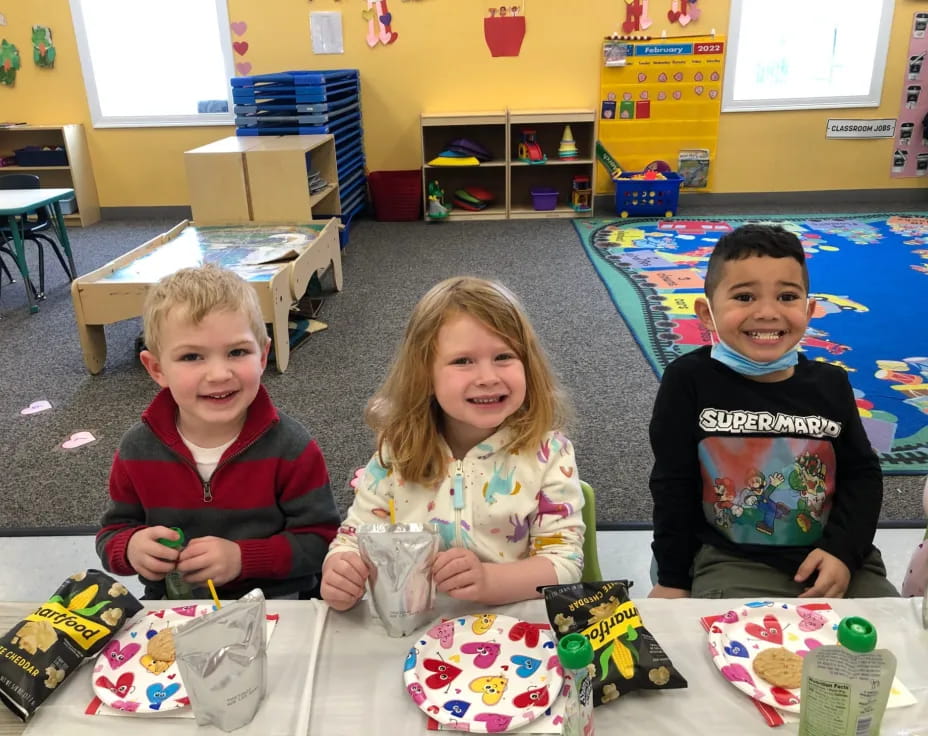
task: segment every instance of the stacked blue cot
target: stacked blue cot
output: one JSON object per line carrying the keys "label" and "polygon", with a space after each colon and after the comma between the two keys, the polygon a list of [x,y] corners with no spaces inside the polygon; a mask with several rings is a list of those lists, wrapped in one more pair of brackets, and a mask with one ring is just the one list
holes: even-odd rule
{"label": "stacked blue cot", "polygon": [[342,247],[346,244],[351,218],[368,207],[360,105],[360,79],[357,68],[319,71],[290,71],[271,74],[238,77],[231,80],[237,136],[304,134],[330,134],[334,136],[341,213],[318,211],[319,216],[331,215],[340,217],[344,226],[342,233]]}

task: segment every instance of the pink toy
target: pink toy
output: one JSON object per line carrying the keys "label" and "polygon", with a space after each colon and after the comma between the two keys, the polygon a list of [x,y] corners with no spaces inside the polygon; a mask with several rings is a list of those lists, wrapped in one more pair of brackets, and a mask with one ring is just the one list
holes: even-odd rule
{"label": "pink toy", "polygon": [[[928,529],[925,538],[916,548],[910,560],[902,585],[902,596],[907,597],[923,596],[928,588]],[[926,481],[923,496],[923,505],[928,516],[928,481]]]}

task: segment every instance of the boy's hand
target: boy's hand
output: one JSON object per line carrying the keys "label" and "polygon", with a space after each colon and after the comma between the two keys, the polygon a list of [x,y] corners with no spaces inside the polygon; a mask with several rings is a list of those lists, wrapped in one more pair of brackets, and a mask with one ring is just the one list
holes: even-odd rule
{"label": "boy's hand", "polygon": [[817,570],[818,574],[814,584],[805,590],[799,597],[843,597],[850,582],[851,575],[849,569],[841,560],[819,548],[811,551],[798,568],[794,580],[800,583],[804,582]]}
{"label": "boy's hand", "polygon": [[456,547],[438,553],[432,565],[432,574],[438,590],[460,600],[481,601],[487,597],[487,568],[471,550]]}
{"label": "boy's hand", "polygon": [[648,595],[649,598],[663,598],[668,599],[685,598],[689,598],[691,594],[689,590],[664,586],[656,583]]}
{"label": "boy's hand", "polygon": [[322,573],[321,594],[324,601],[335,610],[344,611],[354,606],[363,595],[365,590],[365,583],[369,575],[369,569],[358,553],[352,552],[340,552],[329,556],[324,563]]}
{"label": "boy's hand", "polygon": [[212,579],[216,586],[221,586],[237,578],[241,572],[241,549],[235,542],[214,536],[193,538],[180,553],[177,569],[183,574],[183,579],[190,583],[206,583],[207,579]]}
{"label": "boy's hand", "polygon": [[129,563],[136,572],[143,577],[150,580],[161,580],[174,569],[180,551],[159,543],[158,539],[163,538],[172,540],[178,538],[177,532],[170,528],[163,526],[142,527],[132,535],[126,549],[126,555]]}

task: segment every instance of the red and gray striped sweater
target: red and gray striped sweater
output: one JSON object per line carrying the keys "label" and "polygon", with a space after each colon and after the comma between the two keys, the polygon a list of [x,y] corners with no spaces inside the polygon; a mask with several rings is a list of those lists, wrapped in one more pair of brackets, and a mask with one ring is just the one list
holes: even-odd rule
{"label": "red and gray striped sweater", "polygon": [[[268,598],[314,588],[325,554],[341,520],[331,492],[325,461],[316,442],[300,423],[277,411],[263,386],[250,406],[240,435],[224,453],[208,482],[200,478],[192,455],[176,429],[177,406],[168,389],[162,389],[142,415],[142,421],[126,433],[113,460],[109,482],[110,501],[96,538],[96,548],[106,570],[121,576],[136,573],[127,560],[127,547],[132,534],[144,526],[160,525],[181,527],[188,539],[211,535],[236,541],[241,549],[242,567],[240,577],[222,587],[220,594],[230,598],[260,586]],[[164,582],[141,578],[148,598],[164,598]]]}

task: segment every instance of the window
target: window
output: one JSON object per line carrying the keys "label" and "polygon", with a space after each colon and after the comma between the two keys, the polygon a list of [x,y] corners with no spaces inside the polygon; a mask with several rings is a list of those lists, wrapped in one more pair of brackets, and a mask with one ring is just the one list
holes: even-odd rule
{"label": "window", "polygon": [[894,0],[776,0],[731,0],[729,39],[723,95],[722,112],[845,107],[874,107],[879,106],[894,5]]}
{"label": "window", "polygon": [[234,75],[228,14],[225,0],[159,0],[155,3],[140,3],[134,0],[71,0],[71,7],[89,105],[94,127],[213,125],[232,122],[229,79]]}

